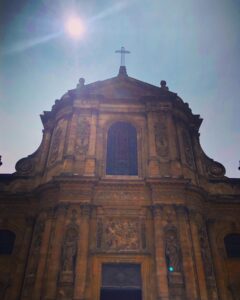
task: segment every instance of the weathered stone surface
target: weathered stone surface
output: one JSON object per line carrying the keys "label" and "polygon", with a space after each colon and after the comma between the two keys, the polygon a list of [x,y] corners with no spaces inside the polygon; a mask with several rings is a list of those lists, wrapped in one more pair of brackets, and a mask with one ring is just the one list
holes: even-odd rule
{"label": "weathered stone surface", "polygon": [[[224,177],[225,171],[223,166],[205,155],[199,143],[199,128],[203,119],[192,113],[188,105],[174,93],[170,92],[163,80],[160,88],[129,77],[125,72],[114,78],[86,85],[81,78],[77,89],[68,91],[61,99],[56,101],[51,111],[44,112],[41,118],[44,126],[42,143],[36,152],[16,163],[16,173],[0,175],[0,230],[10,230],[16,237],[12,253],[8,255],[0,255],[0,298],[4,300],[22,299],[27,300],[81,299],[100,300],[100,293],[105,265],[114,265],[114,285],[127,285],[128,270],[136,266],[137,287],[142,289],[142,300],[234,300],[239,298],[240,258],[228,258],[223,239],[230,233],[240,234],[240,180]],[[137,175],[107,175],[106,170],[108,131],[115,122],[129,123],[135,128],[137,155]],[[127,156],[118,151],[118,164],[128,164]],[[133,285],[134,280],[129,280],[129,285]],[[121,141],[125,141],[123,131]]]}

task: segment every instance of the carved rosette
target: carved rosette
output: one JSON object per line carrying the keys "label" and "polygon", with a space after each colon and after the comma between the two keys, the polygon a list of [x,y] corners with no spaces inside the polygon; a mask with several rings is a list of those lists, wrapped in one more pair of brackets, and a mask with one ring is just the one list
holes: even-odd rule
{"label": "carved rosette", "polygon": [[185,131],[184,131],[182,135],[184,151],[186,161],[187,165],[191,168],[194,168],[194,160],[192,148],[191,142],[189,134]]}
{"label": "carved rosette", "polygon": [[76,139],[75,148],[75,152],[76,156],[86,155],[88,150],[89,145],[90,129],[90,125],[86,118],[79,118],[77,128]]}
{"label": "carved rosette", "polygon": [[57,128],[54,133],[51,147],[49,159],[49,164],[53,164],[58,158],[59,150],[60,143],[62,138],[62,130],[61,128]]}
{"label": "carved rosette", "polygon": [[140,220],[133,218],[125,219],[116,217],[116,218],[99,219],[97,223],[97,237],[96,241],[97,249],[109,252],[125,252],[138,251],[146,249],[147,245],[146,236],[146,229],[144,221],[141,222]]}
{"label": "carved rosette", "polygon": [[158,123],[154,125],[155,131],[155,137],[156,149],[157,155],[161,157],[165,157],[168,155],[169,149],[169,144],[168,139],[167,128],[165,124],[163,123]]}

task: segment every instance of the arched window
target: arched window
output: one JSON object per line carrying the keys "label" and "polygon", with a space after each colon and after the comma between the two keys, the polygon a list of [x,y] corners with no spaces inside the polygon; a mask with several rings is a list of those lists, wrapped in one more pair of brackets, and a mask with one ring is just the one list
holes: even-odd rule
{"label": "arched window", "polygon": [[14,247],[15,235],[14,233],[8,230],[0,230],[0,255],[8,255],[12,254],[13,248]]}
{"label": "arched window", "polygon": [[226,248],[227,256],[230,258],[240,258],[240,234],[228,234],[224,239],[225,246]]}
{"label": "arched window", "polygon": [[122,122],[118,122],[113,124],[110,128],[108,132],[107,147],[107,152],[106,175],[138,175],[137,154],[137,133],[135,127],[128,123]]}

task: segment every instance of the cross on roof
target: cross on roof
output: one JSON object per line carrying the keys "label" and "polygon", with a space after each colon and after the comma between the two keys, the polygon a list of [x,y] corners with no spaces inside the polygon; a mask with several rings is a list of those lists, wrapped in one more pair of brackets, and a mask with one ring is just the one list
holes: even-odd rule
{"label": "cross on roof", "polygon": [[121,53],[121,66],[125,66],[125,54],[129,54],[131,52],[127,50],[126,51],[124,47],[120,47],[122,48],[120,50],[116,50],[115,53]]}

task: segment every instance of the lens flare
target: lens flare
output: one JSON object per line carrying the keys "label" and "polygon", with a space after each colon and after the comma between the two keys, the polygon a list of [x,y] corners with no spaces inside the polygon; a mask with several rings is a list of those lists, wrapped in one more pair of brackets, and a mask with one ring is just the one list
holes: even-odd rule
{"label": "lens flare", "polygon": [[66,32],[72,37],[78,39],[76,38],[80,38],[84,34],[85,30],[85,28],[82,21],[77,17],[71,17],[66,23],[65,28]]}

